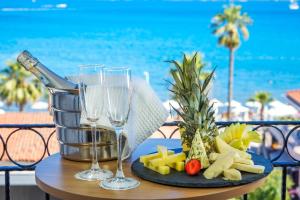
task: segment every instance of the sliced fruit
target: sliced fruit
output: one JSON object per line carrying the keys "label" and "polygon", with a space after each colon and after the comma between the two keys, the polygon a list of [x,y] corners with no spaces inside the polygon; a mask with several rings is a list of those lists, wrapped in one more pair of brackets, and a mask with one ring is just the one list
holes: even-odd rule
{"label": "sliced fruit", "polygon": [[[141,163],[146,163],[153,159],[159,158],[163,156],[159,153],[155,153],[153,154],[152,154],[140,156],[140,159],[139,159]],[[174,151],[169,150],[168,153],[168,155],[173,155],[174,153]]]}
{"label": "sliced fruit", "polygon": [[193,175],[197,175],[200,172],[201,168],[201,164],[199,160],[197,159],[192,159],[188,161],[185,166],[185,170],[187,174],[193,176]]}
{"label": "sliced fruit", "polygon": [[241,151],[237,149],[232,147],[223,140],[218,136],[215,138],[216,150],[217,148],[218,152],[224,154],[222,153],[226,153],[232,151],[233,151],[237,153],[238,153],[241,158],[251,159],[251,155],[243,151]]}
{"label": "sliced fruit", "polygon": [[144,164],[144,168],[145,167],[159,173],[163,175],[166,175],[170,173],[170,167],[168,166],[160,166],[156,167],[152,166],[149,162],[148,164]]}
{"label": "sliced fruit", "polygon": [[186,160],[186,156],[185,153],[181,152],[182,153],[178,153],[176,154],[170,155],[163,159],[164,158],[158,158],[150,160],[149,162],[152,166],[156,167],[166,165],[171,165],[173,163],[184,161]]}
{"label": "sliced fruit", "polygon": [[247,145],[246,147],[241,139],[234,139],[228,144],[231,146],[237,149],[245,151],[247,149]]}
{"label": "sliced fruit", "polygon": [[230,168],[234,162],[234,158],[238,156],[238,154],[237,153],[233,151],[228,151],[230,152],[225,153],[225,155],[223,155],[219,156],[215,162],[208,168],[207,168],[203,174],[206,179],[211,179],[216,177],[220,175],[225,170]]}
{"label": "sliced fruit", "polygon": [[212,163],[213,162],[216,160],[217,160],[218,156],[219,158],[220,153],[217,153],[213,152],[209,154],[209,159]]}
{"label": "sliced fruit", "polygon": [[167,157],[168,155],[168,151],[167,147],[159,145],[157,147],[158,152],[162,157],[163,159]]}
{"label": "sliced fruit", "polygon": [[[250,165],[254,165],[254,163],[251,159],[247,159],[239,157],[235,157],[234,159],[234,163],[240,163]],[[211,154],[210,152],[209,158],[212,163],[214,161],[222,154],[218,153],[212,152]]]}
{"label": "sliced fruit", "polygon": [[254,163],[251,159],[247,159],[238,157],[239,158],[235,158],[234,161],[234,163],[239,163],[249,165],[254,165]]}
{"label": "sliced fruit", "polygon": [[220,136],[226,143],[230,143],[232,140],[237,139],[241,139],[244,131],[245,131],[246,127],[247,127],[246,124],[242,124],[236,123],[238,124],[232,124],[229,126],[225,128],[224,132],[220,134]]}
{"label": "sliced fruit", "polygon": [[243,139],[247,139],[253,142],[260,143],[262,142],[262,138],[260,134],[258,132],[254,131],[249,131],[244,135]]}
{"label": "sliced fruit", "polygon": [[206,152],[201,136],[201,135],[198,128],[195,134],[193,141],[192,140],[192,145],[187,158],[186,163],[193,159],[195,159],[199,160],[203,168],[207,168],[210,165]]}
{"label": "sliced fruit", "polygon": [[264,172],[265,168],[264,166],[258,165],[249,165],[238,163],[234,163],[232,166],[232,168],[238,169],[238,170],[252,173],[256,173],[259,174]]}
{"label": "sliced fruit", "polygon": [[185,162],[181,161],[181,162],[172,163],[168,165],[169,167],[175,169],[177,171],[184,171],[185,167]]}
{"label": "sliced fruit", "polygon": [[227,143],[233,147],[243,151],[246,151],[249,146],[250,142],[254,142],[259,143],[261,142],[261,137],[259,133],[255,131],[250,131],[246,124],[242,124],[236,123],[238,124],[231,124],[230,126],[226,127],[224,131],[220,134],[221,139],[222,139]]}
{"label": "sliced fruit", "polygon": [[239,171],[236,169],[231,168],[229,169],[224,170],[223,174],[225,179],[228,180],[236,181],[238,180],[242,180],[242,177],[240,171]]}

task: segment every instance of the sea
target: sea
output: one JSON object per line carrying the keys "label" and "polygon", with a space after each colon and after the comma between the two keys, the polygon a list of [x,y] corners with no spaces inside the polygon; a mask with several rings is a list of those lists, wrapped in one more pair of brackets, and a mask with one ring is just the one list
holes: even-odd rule
{"label": "sea", "polygon": [[[214,79],[211,96],[225,102],[227,97],[229,50],[218,45],[218,40],[212,33],[210,24],[213,16],[221,11],[228,1],[210,1],[206,0],[198,1],[188,0],[184,1],[176,0],[172,1],[164,0],[128,0],[122,1],[114,0],[108,1],[88,0],[0,0],[0,69],[5,67],[7,61],[15,59],[22,50],[27,49],[52,70],[62,76],[77,75],[79,64],[103,64],[107,66],[130,66],[134,76],[144,77],[149,73],[149,82],[162,101],[170,99],[169,86],[166,80],[170,80],[169,71],[172,66],[166,60],[181,60],[184,53],[201,52],[208,71],[216,67],[216,75]],[[243,41],[235,53],[234,86],[234,100],[244,102],[257,91],[268,91],[277,99],[284,101],[287,90],[300,89],[300,10],[290,10],[288,1],[245,1],[241,2],[235,1],[253,20],[253,24],[249,27],[250,37],[248,41]]]}

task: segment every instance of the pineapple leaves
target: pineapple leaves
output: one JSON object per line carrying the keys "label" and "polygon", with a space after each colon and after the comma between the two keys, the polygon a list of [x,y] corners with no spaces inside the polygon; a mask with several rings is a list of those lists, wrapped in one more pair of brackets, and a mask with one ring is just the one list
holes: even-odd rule
{"label": "pineapple leaves", "polygon": [[210,105],[208,95],[215,71],[214,68],[212,72],[208,73],[203,70],[205,65],[200,54],[196,52],[196,53],[189,55],[184,54],[183,57],[182,62],[174,61],[175,60],[169,61],[174,67],[170,71],[173,81],[168,81],[172,88],[168,90],[172,92],[172,98],[178,102],[179,108],[175,108],[171,105],[172,107],[182,120],[179,125],[182,131],[180,131],[182,140],[188,147],[190,147],[195,134],[197,130],[200,130],[202,137],[207,144],[205,145],[208,150],[212,147],[214,136],[218,134],[215,122],[213,105]]}

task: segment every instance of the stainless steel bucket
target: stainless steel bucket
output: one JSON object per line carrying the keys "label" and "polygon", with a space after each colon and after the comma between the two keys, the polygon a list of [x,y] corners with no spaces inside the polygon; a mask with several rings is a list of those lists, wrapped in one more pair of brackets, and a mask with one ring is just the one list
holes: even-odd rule
{"label": "stainless steel bucket", "polygon": [[[60,148],[60,153],[64,158],[72,160],[81,161],[90,161],[92,157],[92,137],[91,132],[89,127],[80,124],[81,108],[78,94],[78,90],[61,90],[52,88],[48,88],[50,92],[51,111],[56,128],[57,138],[59,142]],[[101,161],[116,159],[117,155],[117,148],[116,139],[114,131],[107,128],[99,127],[98,129],[97,136],[100,142],[97,147],[98,155],[98,160]],[[123,153],[128,152],[128,147],[126,146]],[[124,146],[126,140],[124,136]]]}

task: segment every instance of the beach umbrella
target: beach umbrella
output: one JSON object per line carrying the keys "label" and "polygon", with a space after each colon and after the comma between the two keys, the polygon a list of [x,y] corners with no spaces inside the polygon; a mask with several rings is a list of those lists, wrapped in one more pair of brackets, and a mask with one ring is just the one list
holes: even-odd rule
{"label": "beach umbrella", "polygon": [[255,101],[249,101],[245,103],[246,106],[252,108],[260,108],[261,106],[261,104],[259,102]]}
{"label": "beach umbrella", "polygon": [[237,113],[244,113],[249,112],[250,109],[244,106],[240,105],[240,106],[233,107],[232,112]]}
{"label": "beach umbrella", "polygon": [[5,111],[2,109],[0,109],[0,114],[5,114]]}
{"label": "beach umbrella", "polygon": [[178,103],[176,101],[172,100],[168,100],[164,102],[163,105],[166,109],[170,111],[173,110],[173,106],[175,109],[179,109],[180,107]]}
{"label": "beach umbrella", "polygon": [[215,98],[214,98],[210,100],[210,104],[213,104],[215,108],[216,107],[221,107],[225,105],[222,103],[222,102]]}
{"label": "beach umbrella", "polygon": [[[241,103],[237,101],[233,100],[231,102],[231,107],[236,107],[241,106]],[[228,106],[228,102],[227,102],[223,105]]]}
{"label": "beach umbrella", "polygon": [[39,101],[37,102],[35,102],[31,107],[31,109],[38,110],[43,110],[48,109],[48,103],[47,102]]}
{"label": "beach umbrella", "polygon": [[283,108],[288,105],[280,101],[276,100],[273,101],[268,104],[268,105],[273,108]]}
{"label": "beach umbrella", "polygon": [[267,111],[270,116],[275,117],[291,116],[295,116],[299,114],[297,110],[297,109],[290,105],[282,103],[283,102],[278,101],[274,101],[269,104],[270,105],[270,109]]}

